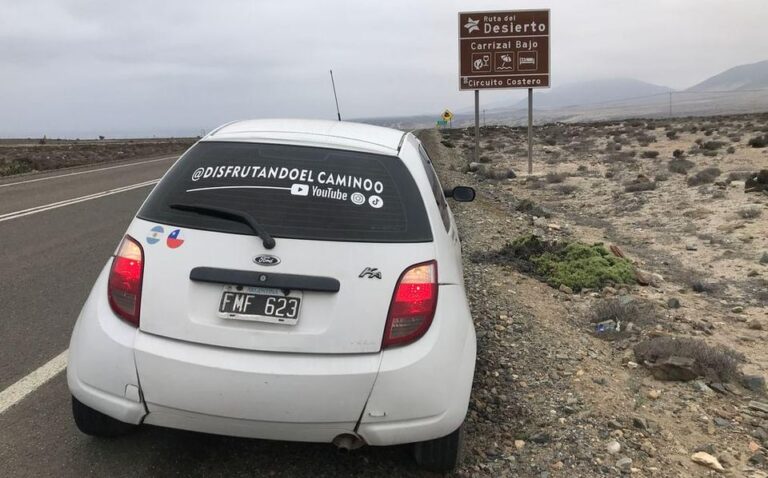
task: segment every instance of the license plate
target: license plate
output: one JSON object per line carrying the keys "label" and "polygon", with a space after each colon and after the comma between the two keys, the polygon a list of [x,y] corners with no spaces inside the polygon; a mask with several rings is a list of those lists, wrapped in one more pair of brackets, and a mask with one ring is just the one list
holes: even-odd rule
{"label": "license plate", "polygon": [[219,305],[219,317],[227,319],[243,320],[290,325],[295,325],[298,319],[302,296],[300,291],[284,291],[280,289],[229,285],[224,288]]}

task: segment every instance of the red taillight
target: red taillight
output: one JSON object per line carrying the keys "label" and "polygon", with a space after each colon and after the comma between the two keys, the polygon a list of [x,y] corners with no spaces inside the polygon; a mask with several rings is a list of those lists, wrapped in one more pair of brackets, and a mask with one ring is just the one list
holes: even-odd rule
{"label": "red taillight", "polygon": [[424,335],[431,325],[434,316],[437,303],[438,288],[437,277],[437,265],[436,260],[411,266],[404,271],[396,285],[387,319],[382,346],[383,348],[411,343]]}
{"label": "red taillight", "polygon": [[140,307],[144,260],[143,251],[139,243],[132,238],[126,235],[119,247],[113,261],[108,280],[108,295],[109,303],[114,313],[131,324],[138,327],[140,318]]}

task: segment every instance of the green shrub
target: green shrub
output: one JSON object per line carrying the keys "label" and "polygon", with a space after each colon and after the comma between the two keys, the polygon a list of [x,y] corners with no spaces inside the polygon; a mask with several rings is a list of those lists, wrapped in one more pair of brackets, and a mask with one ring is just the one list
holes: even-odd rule
{"label": "green shrub", "polygon": [[531,234],[519,237],[505,245],[499,254],[515,264],[524,272],[530,273],[555,288],[565,285],[576,291],[586,288],[600,288],[609,284],[635,283],[634,268],[628,260],[614,256],[607,251],[601,243],[590,245],[580,242],[558,242],[544,241]]}
{"label": "green shrub", "polygon": [[537,274],[541,275],[547,283],[556,288],[561,285],[565,285],[576,291],[586,288],[600,288],[609,283],[619,284],[636,282],[633,267],[629,261],[612,255],[600,244],[589,245],[582,243],[576,242],[566,245],[562,250],[555,252],[546,252],[539,256],[531,259]]}

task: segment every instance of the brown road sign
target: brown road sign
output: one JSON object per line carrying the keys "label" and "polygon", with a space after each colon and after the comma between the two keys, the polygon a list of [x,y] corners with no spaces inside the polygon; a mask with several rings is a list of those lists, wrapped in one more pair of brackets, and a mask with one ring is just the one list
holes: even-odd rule
{"label": "brown road sign", "polygon": [[459,90],[519,88],[545,88],[550,86],[550,10],[523,10],[513,11],[459,12]]}

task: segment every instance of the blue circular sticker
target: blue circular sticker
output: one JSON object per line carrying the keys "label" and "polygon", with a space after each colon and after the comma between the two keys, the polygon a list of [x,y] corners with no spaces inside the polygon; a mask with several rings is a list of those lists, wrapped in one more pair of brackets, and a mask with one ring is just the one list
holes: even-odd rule
{"label": "blue circular sticker", "polygon": [[152,227],[149,234],[146,238],[147,244],[154,244],[160,241],[164,233],[163,227],[159,225]]}

